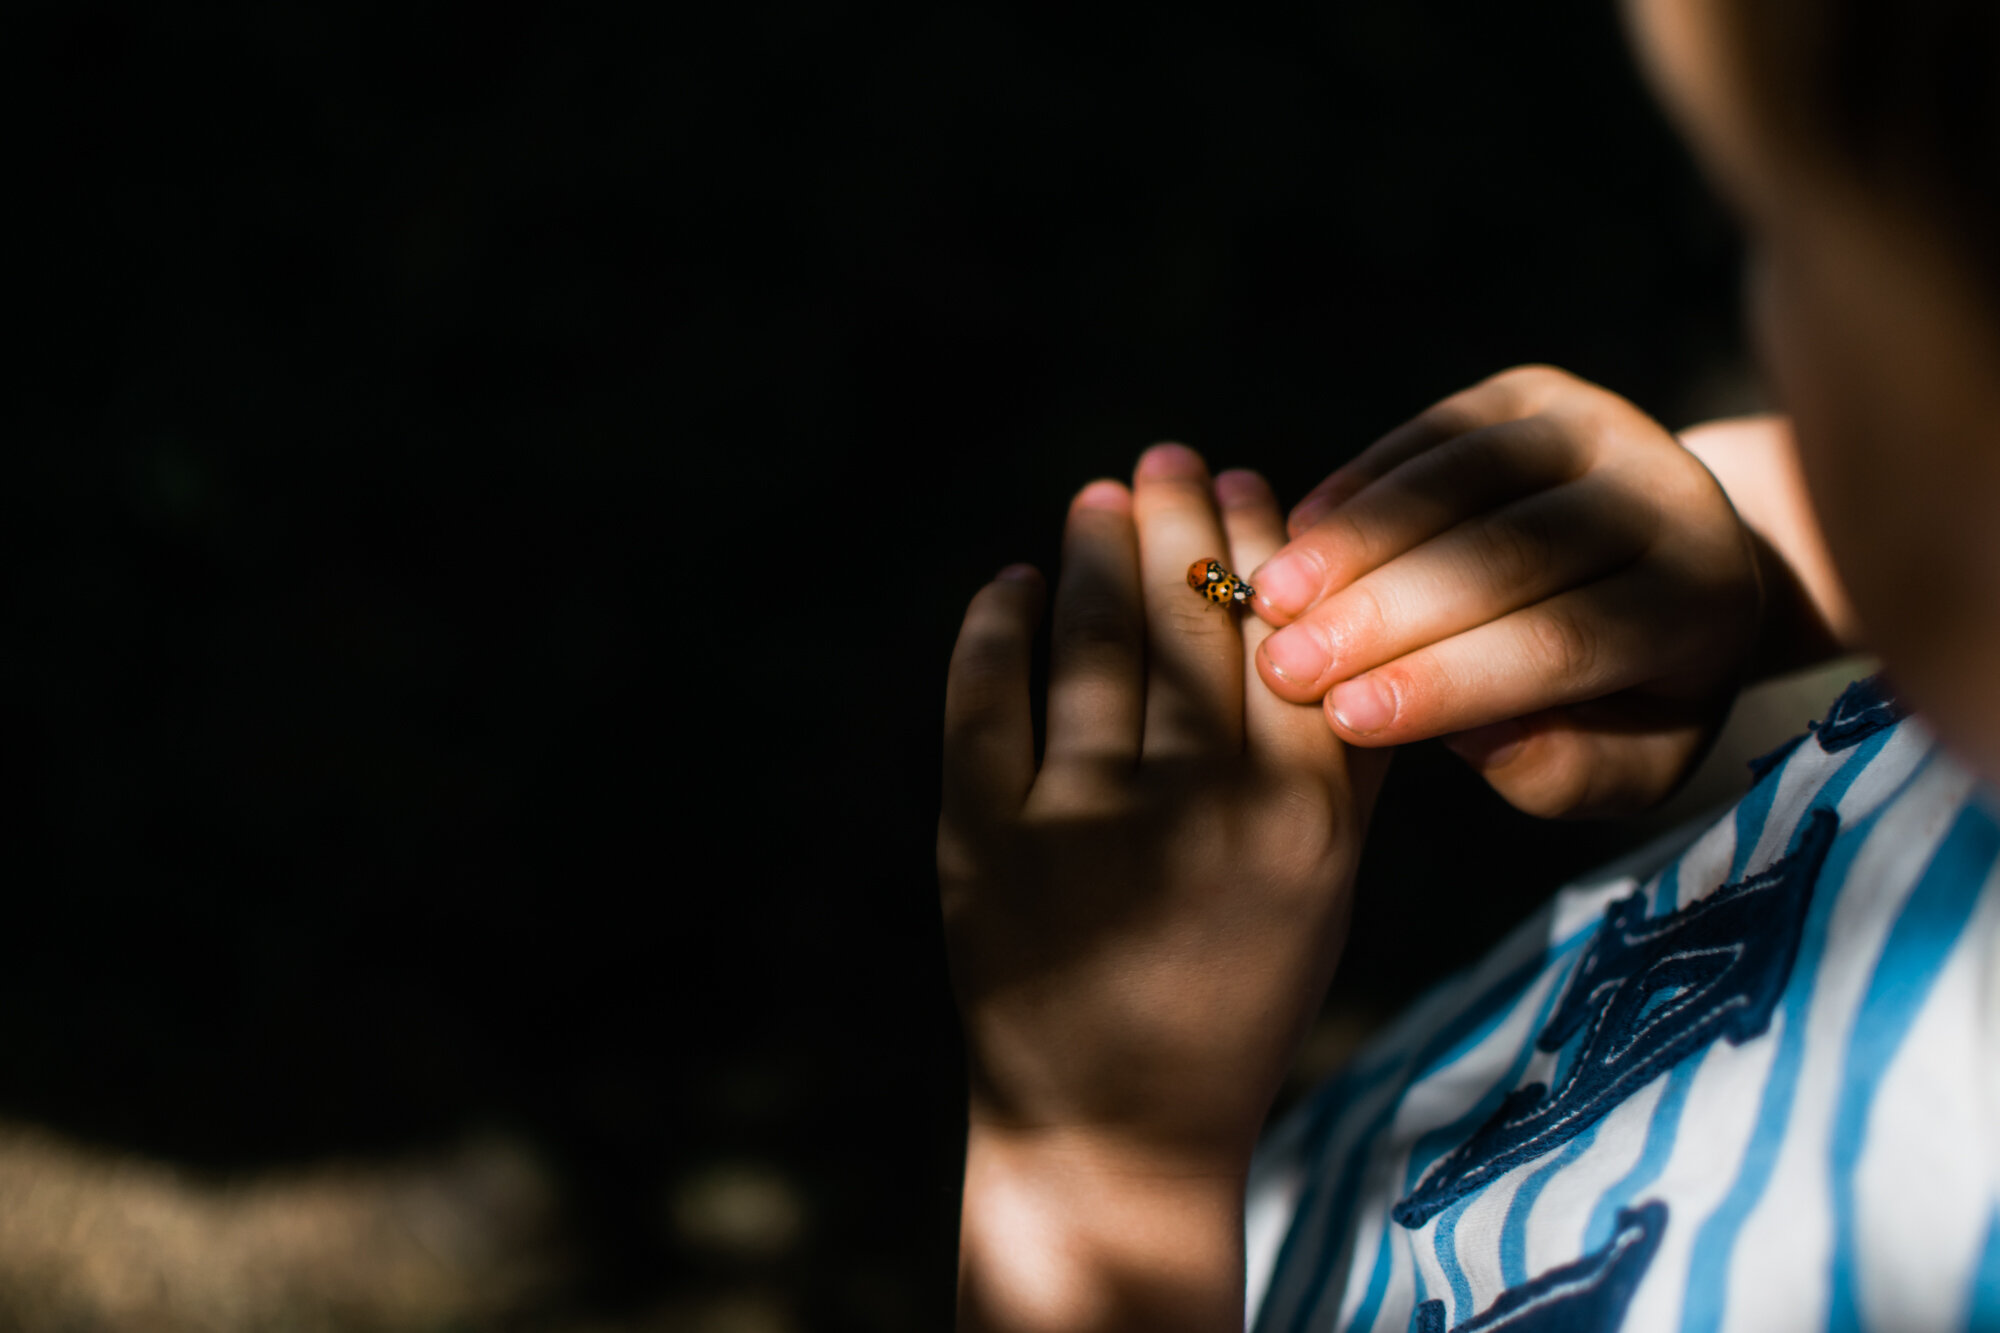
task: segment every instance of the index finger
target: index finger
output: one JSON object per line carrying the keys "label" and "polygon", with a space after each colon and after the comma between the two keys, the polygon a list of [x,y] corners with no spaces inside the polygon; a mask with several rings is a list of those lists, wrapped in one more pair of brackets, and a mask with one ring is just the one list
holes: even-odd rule
{"label": "index finger", "polygon": [[1249,577],[1258,591],[1251,607],[1272,624],[1288,624],[1331,595],[1418,546],[1501,504],[1574,479],[1589,467],[1592,445],[1557,414],[1551,413],[1474,429],[1416,455],[1299,535]]}
{"label": "index finger", "polygon": [[[1327,726],[1318,703],[1289,701],[1265,687],[1258,678],[1253,660],[1258,646],[1271,632],[1270,627],[1250,618],[1241,622],[1245,667],[1245,728],[1247,749],[1316,770],[1331,770],[1339,763],[1341,743]],[[1264,479],[1255,472],[1239,469],[1217,475],[1214,490],[1226,532],[1232,568],[1253,567],[1268,558],[1282,543],[1283,527],[1272,492]]]}
{"label": "index finger", "polygon": [[1287,535],[1296,538],[1339,505],[1412,458],[1468,432],[1535,413],[1546,402],[1564,373],[1547,367],[1529,366],[1505,371],[1467,389],[1447,397],[1374,442],[1353,459],[1339,467],[1295,505],[1286,521]]}

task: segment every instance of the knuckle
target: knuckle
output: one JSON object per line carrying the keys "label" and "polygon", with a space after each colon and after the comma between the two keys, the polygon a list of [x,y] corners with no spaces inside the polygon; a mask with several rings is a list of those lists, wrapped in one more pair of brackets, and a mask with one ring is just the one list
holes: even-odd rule
{"label": "knuckle", "polygon": [[1546,363],[1525,363],[1500,372],[1486,382],[1488,386],[1499,392],[1510,406],[1514,415],[1528,415],[1538,411],[1553,397],[1573,387],[1578,381],[1569,373]]}
{"label": "knuckle", "polygon": [[1470,572],[1505,590],[1516,591],[1532,587],[1544,579],[1558,557],[1558,538],[1544,525],[1519,516],[1512,518],[1494,518],[1481,523],[1472,547],[1474,559],[1480,567]]}
{"label": "knuckle", "polygon": [[1574,388],[1584,383],[1578,377],[1563,368],[1545,362],[1531,362],[1520,364],[1503,373],[1512,378],[1528,391],[1543,393]]}
{"label": "knuckle", "polygon": [[1540,417],[1527,416],[1501,421],[1463,435],[1433,453],[1424,470],[1429,490],[1445,496],[1480,497],[1492,503],[1521,491],[1524,485],[1545,484],[1556,476],[1568,477],[1574,466],[1565,460],[1571,449],[1559,436],[1554,438]]}
{"label": "knuckle", "polygon": [[1571,608],[1556,606],[1542,609],[1528,618],[1530,666],[1548,679],[1574,687],[1587,687],[1594,677],[1599,665],[1599,648],[1597,636]]}
{"label": "knuckle", "polygon": [[1316,626],[1322,647],[1337,660],[1343,658],[1352,659],[1356,650],[1372,644],[1379,644],[1390,635],[1394,619],[1393,598],[1374,580],[1365,579],[1350,586],[1329,603],[1329,612]]}
{"label": "knuckle", "polygon": [[1560,419],[1562,429],[1582,467],[1591,468],[1609,464],[1628,452],[1632,434],[1628,424],[1618,418],[1616,414],[1592,409],[1563,415]]}
{"label": "knuckle", "polygon": [[1271,835],[1258,841],[1280,877],[1308,887],[1318,887],[1321,869],[1340,852],[1345,831],[1330,795],[1322,785],[1290,782],[1273,794],[1270,804]]}
{"label": "knuckle", "polygon": [[1104,829],[1116,828],[1131,813],[1127,807],[1128,781],[1131,765],[1130,756],[1073,752],[1050,758],[1037,778],[1034,798],[1039,814],[1068,820],[1093,819]]}
{"label": "knuckle", "polygon": [[1595,419],[1554,411],[1540,411],[1519,421],[1508,439],[1513,466],[1519,475],[1546,487],[1579,479],[1595,467],[1613,433],[1605,431]]}
{"label": "knuckle", "polygon": [[1555,368],[1548,363],[1538,362],[1523,362],[1499,371],[1491,377],[1491,382],[1498,384],[1515,385],[1523,385],[1554,372]]}
{"label": "knuckle", "polygon": [[1488,491],[1512,469],[1507,446],[1517,431],[1508,428],[1514,423],[1499,423],[1461,436],[1436,452],[1432,460],[1432,468],[1437,472],[1451,477],[1458,487],[1480,492]]}
{"label": "knuckle", "polygon": [[1676,455],[1664,455],[1665,466],[1658,467],[1647,488],[1654,501],[1653,510],[1661,516],[1705,513],[1720,516],[1726,511],[1733,515],[1733,507],[1721,485],[1699,460],[1684,451]]}
{"label": "knuckle", "polygon": [[1413,423],[1448,440],[1489,425],[1493,414],[1490,409],[1482,410],[1478,398],[1479,389],[1473,389],[1449,397],[1420,413]]}

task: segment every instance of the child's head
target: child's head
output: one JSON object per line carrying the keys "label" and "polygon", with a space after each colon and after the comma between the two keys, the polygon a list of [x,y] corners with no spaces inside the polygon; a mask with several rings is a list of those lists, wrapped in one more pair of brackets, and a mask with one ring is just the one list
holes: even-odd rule
{"label": "child's head", "polygon": [[1743,222],[1750,248],[1752,325],[1768,375],[1795,424],[1809,488],[1834,558],[1870,638],[1895,678],[1990,778],[2000,779],[2000,81],[2000,11],[1988,0],[1627,0],[1633,34],[1658,92]]}

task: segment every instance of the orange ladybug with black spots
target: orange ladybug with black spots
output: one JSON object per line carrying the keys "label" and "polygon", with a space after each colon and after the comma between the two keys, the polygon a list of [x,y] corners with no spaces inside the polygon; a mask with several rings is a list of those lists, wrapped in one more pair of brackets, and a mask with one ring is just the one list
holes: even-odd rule
{"label": "orange ladybug with black spots", "polygon": [[1204,596],[1211,603],[1224,606],[1246,605],[1255,594],[1254,588],[1224,567],[1220,562],[1212,558],[1204,558],[1194,562],[1188,569],[1187,581],[1190,588]]}

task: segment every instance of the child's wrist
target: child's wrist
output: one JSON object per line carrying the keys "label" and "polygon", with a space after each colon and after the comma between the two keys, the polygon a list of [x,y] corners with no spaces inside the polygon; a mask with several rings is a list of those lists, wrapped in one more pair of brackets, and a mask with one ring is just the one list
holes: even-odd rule
{"label": "child's wrist", "polygon": [[1236,1152],[1179,1161],[1103,1137],[1077,1133],[1020,1132],[975,1124],[969,1133],[961,1220],[959,1326],[961,1330],[1241,1330],[1244,1305],[1243,1212],[1247,1160]]}

